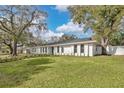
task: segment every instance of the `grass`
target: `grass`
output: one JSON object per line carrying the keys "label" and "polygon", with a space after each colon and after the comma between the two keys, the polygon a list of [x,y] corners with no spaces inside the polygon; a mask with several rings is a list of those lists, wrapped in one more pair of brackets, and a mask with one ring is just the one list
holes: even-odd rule
{"label": "grass", "polygon": [[63,87],[61,88],[73,87],[77,88],[91,87],[89,88],[94,87],[107,88],[114,87],[118,88],[119,87],[123,88],[124,86],[124,56],[106,56],[86,57],[81,57],[65,56],[55,57],[50,56],[52,57],[41,57],[25,59],[24,60],[11,62],[5,63],[1,63],[0,66],[0,87],[45,87],[49,88],[52,87],[58,88]]}

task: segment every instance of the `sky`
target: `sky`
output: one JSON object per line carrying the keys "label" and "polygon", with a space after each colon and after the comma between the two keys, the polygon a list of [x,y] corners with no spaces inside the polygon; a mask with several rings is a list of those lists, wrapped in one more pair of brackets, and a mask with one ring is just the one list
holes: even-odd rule
{"label": "sky", "polygon": [[72,21],[70,14],[67,8],[68,8],[68,5],[55,5],[57,6],[53,5],[41,5],[43,6],[39,6],[37,7],[46,12],[47,12],[48,16],[46,20],[48,28],[48,31],[42,34],[42,36],[43,38],[48,39],[53,36],[61,37],[63,34],[67,34],[71,35],[73,34],[77,36],[79,38],[87,38],[92,36],[92,30],[90,29],[85,33],[84,34],[83,29],[84,25],[80,26],[78,24],[74,24]]}

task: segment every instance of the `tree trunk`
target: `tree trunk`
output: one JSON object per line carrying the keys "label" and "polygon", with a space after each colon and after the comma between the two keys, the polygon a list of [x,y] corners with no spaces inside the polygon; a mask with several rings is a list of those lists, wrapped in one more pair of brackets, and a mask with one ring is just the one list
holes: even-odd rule
{"label": "tree trunk", "polygon": [[102,45],[102,55],[107,55],[106,46]]}
{"label": "tree trunk", "polygon": [[9,47],[10,51],[10,55],[11,54],[13,53],[13,49],[11,45]]}
{"label": "tree trunk", "polygon": [[12,56],[17,56],[17,41],[15,39],[13,42],[13,49]]}
{"label": "tree trunk", "polygon": [[7,47],[8,45],[10,52],[11,55],[13,52],[13,48],[11,43],[12,42],[8,43],[4,40],[3,44],[4,43]]}
{"label": "tree trunk", "polygon": [[102,50],[102,55],[107,55],[107,51],[106,50],[108,42],[108,39],[106,38],[101,38],[101,42]]}

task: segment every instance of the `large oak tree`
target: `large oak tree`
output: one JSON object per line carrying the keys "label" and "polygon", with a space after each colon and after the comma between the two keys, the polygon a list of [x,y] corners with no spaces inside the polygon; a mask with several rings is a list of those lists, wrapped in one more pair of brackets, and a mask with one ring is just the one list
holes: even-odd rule
{"label": "large oak tree", "polygon": [[75,23],[82,24],[82,23],[85,24],[85,30],[86,32],[88,28],[90,28],[94,31],[95,35],[95,39],[99,41],[101,45],[103,50],[103,54],[106,54],[106,48],[109,43],[110,39],[110,36],[117,31],[119,31],[119,27],[121,22],[120,22],[122,18],[124,15],[124,7],[122,6],[108,6],[104,5],[106,6],[70,6],[69,9],[72,18]]}
{"label": "large oak tree", "polygon": [[[4,42],[3,43],[10,46],[11,48],[12,55],[15,56],[17,55],[17,47],[18,43],[21,43],[19,42],[24,40],[20,40],[24,38],[24,36],[23,35],[29,31],[29,28],[33,28],[32,27],[40,31],[44,31],[42,30],[46,28],[45,18],[47,17],[47,14],[44,12],[40,10],[39,10],[34,6],[19,6],[10,5],[6,6],[0,6],[0,29],[3,34],[5,34],[5,38],[1,35]],[[6,37],[7,36],[9,37]]]}

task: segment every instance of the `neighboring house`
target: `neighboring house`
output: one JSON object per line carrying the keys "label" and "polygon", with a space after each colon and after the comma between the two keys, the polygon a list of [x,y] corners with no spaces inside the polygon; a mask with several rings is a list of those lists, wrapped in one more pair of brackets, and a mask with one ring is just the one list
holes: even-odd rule
{"label": "neighboring house", "polygon": [[25,53],[38,54],[46,54],[61,55],[67,55],[82,56],[89,56],[100,55],[102,53],[102,49],[100,45],[94,40],[88,39],[82,39],[78,40],[74,40],[62,42],[54,43],[49,44],[41,46],[31,47],[25,48],[23,52]]}

